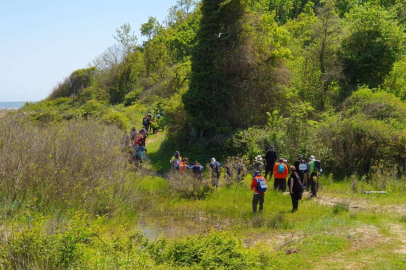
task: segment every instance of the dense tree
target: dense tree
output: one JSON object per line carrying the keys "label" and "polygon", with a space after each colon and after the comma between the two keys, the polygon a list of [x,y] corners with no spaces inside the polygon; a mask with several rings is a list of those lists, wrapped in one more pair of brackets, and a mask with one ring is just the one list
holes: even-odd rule
{"label": "dense tree", "polygon": [[197,35],[198,42],[192,53],[192,74],[189,91],[183,95],[183,101],[186,111],[190,116],[194,126],[202,135],[204,131],[212,130],[219,126],[224,126],[225,122],[222,117],[229,107],[228,101],[231,99],[227,90],[227,83],[220,69],[222,57],[219,52],[221,45],[218,39],[225,29],[222,28],[220,12],[221,5],[227,1],[223,0],[204,0],[201,7],[202,17]]}
{"label": "dense tree", "polygon": [[[347,18],[349,35],[343,41],[340,56],[342,62],[344,74],[351,89],[358,85],[366,85],[373,88],[377,87],[383,83],[385,77],[392,69],[393,65],[399,57],[403,46],[404,38],[403,30],[399,26],[389,12],[378,6],[372,5],[365,5],[352,9]],[[344,91],[344,94],[349,93]]]}

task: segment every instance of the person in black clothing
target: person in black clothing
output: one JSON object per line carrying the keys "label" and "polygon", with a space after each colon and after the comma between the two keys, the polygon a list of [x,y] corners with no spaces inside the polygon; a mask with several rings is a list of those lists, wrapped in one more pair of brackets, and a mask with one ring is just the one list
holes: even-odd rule
{"label": "person in black clothing", "polygon": [[[265,170],[266,168],[265,177],[267,179],[271,179],[273,174],[274,166],[277,159],[277,158],[276,154],[274,150],[274,146],[271,146],[269,151],[267,151],[265,159]],[[270,174],[269,178],[267,178],[268,173]]]}
{"label": "person in black clothing", "polygon": [[288,184],[293,207],[292,209],[292,213],[298,210],[298,201],[302,198],[303,190],[303,186],[302,186],[300,177],[296,170],[295,166],[291,166],[290,169],[291,170],[291,174],[289,177]]}
{"label": "person in black clothing", "polygon": [[306,162],[302,159],[302,155],[299,154],[297,157],[299,158],[294,162],[294,166],[296,170],[296,171],[299,175],[301,180],[302,186],[304,183],[304,170],[300,170],[299,166],[301,165],[299,164],[303,164],[306,165]]}

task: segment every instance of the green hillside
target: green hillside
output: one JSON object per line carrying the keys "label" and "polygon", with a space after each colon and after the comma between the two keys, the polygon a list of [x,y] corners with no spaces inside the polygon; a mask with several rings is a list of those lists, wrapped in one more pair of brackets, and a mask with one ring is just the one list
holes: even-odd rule
{"label": "green hillside", "polygon": [[[129,24],[121,25],[113,35],[116,44],[94,59],[89,66],[75,71],[55,86],[48,98],[36,103],[27,103],[21,110],[0,117],[0,269],[294,269],[406,269],[406,211],[404,200],[406,189],[406,57],[405,44],[406,1],[402,0],[201,0],[178,0],[162,23],[152,17],[139,27],[144,41],[140,42]],[[264,156],[271,145],[291,166],[299,153],[307,160],[312,154],[322,162],[319,195],[314,199],[305,191],[297,212],[291,213],[291,199],[288,194],[272,191],[273,179],[269,178],[263,214],[252,214],[251,165],[258,155]],[[142,118],[148,113],[161,115],[158,133],[149,135],[146,142],[148,161],[137,168],[128,163],[129,154],[121,150],[123,132],[142,128]],[[230,180],[223,169],[218,189],[212,187],[209,163],[213,156],[224,165],[238,157],[244,161],[249,173],[245,178]],[[202,181],[171,171],[169,161],[176,151],[205,166]],[[365,194],[365,191],[384,191],[385,194]]]}

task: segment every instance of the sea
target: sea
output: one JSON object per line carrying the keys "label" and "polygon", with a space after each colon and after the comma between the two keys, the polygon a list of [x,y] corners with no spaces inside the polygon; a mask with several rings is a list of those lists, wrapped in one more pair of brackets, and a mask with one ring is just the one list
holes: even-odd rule
{"label": "sea", "polygon": [[27,102],[0,102],[0,109],[19,109],[24,106],[24,104]]}

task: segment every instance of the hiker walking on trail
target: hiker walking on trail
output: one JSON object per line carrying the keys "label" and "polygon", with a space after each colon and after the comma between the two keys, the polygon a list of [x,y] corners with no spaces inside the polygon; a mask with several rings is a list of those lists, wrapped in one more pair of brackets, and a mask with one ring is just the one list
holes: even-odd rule
{"label": "hiker walking on trail", "polygon": [[130,136],[131,142],[133,142],[135,137],[137,133],[137,131],[135,127],[133,127],[130,132]]}
{"label": "hiker walking on trail", "polygon": [[255,163],[253,165],[253,175],[256,171],[260,171],[261,176],[264,170],[264,165],[262,161],[262,158],[259,154],[255,159]]}
{"label": "hiker walking on trail", "polygon": [[171,159],[170,161],[172,169],[172,170],[177,171],[179,170],[179,167],[182,161],[182,159],[180,155],[180,152],[178,151],[176,151],[174,155]]}
{"label": "hiker walking on trail", "polygon": [[298,210],[298,201],[302,198],[303,190],[302,180],[301,180],[299,175],[296,171],[295,165],[290,167],[291,173],[290,177],[289,175],[288,184],[289,190],[292,202],[292,213]]}
{"label": "hiker walking on trail", "polygon": [[317,197],[318,187],[318,172],[320,172],[320,161],[316,160],[315,156],[312,155],[310,158],[309,167],[309,177],[308,177],[311,190],[311,197]]}
{"label": "hiker walking on trail", "polygon": [[252,201],[252,207],[254,214],[257,210],[257,207],[259,203],[259,212],[263,212],[264,197],[267,187],[266,178],[262,177],[260,172],[255,170],[251,185],[251,190],[254,190],[254,193]]}
{"label": "hiker walking on trail", "polygon": [[187,166],[187,168],[192,170],[193,174],[193,176],[194,178],[199,180],[201,181],[203,176],[202,171],[205,168],[197,161],[195,161],[193,166]]}
{"label": "hiker walking on trail", "polygon": [[149,129],[150,124],[150,120],[148,116],[149,115],[145,115],[142,121],[142,124],[144,128],[148,131]]}
{"label": "hiker walking on trail", "polygon": [[274,166],[277,159],[277,156],[275,151],[274,146],[271,146],[269,151],[267,151],[265,159],[265,167],[266,171],[265,173],[265,177],[266,179],[269,172],[269,179],[271,179],[273,174]]}
{"label": "hiker walking on trail", "polygon": [[212,173],[212,186],[216,188],[217,189],[219,185],[219,177],[220,179],[222,164],[215,160],[215,158],[212,158],[211,161],[210,166]]}
{"label": "hiker walking on trail", "polygon": [[297,157],[297,159],[294,163],[294,166],[297,174],[299,174],[301,181],[302,185],[304,185],[304,176],[306,169],[307,171],[307,166],[306,162],[302,159],[302,155],[299,154]]}
{"label": "hiker walking on trail", "polygon": [[280,158],[278,163],[275,164],[273,173],[274,175],[274,190],[278,190],[284,192],[286,189],[286,180],[288,173],[288,169],[286,164],[284,164],[284,159],[282,158]]}
{"label": "hiker walking on trail", "polygon": [[130,146],[130,144],[131,140],[129,135],[128,134],[126,130],[124,133],[124,135],[121,141],[121,150],[124,151]]}
{"label": "hiker walking on trail", "polygon": [[243,160],[238,157],[235,157],[235,159],[233,165],[234,176],[236,176],[236,180],[237,182],[241,182],[245,177],[247,174],[247,169],[243,161]]}

